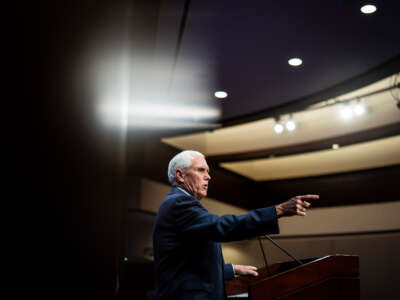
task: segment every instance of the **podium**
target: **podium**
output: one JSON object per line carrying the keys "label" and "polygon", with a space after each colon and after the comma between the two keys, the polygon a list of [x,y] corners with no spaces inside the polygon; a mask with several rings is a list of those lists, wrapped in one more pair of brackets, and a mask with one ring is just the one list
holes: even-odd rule
{"label": "podium", "polygon": [[248,299],[255,300],[262,300],[283,299],[287,300],[302,299],[338,299],[355,300],[360,299],[359,262],[359,256],[347,255],[332,255],[319,258],[302,260],[303,264],[299,266],[294,262],[290,262],[274,264],[269,266],[270,274],[267,271],[265,267],[258,270],[259,277],[238,277],[225,283],[228,296],[248,294]]}

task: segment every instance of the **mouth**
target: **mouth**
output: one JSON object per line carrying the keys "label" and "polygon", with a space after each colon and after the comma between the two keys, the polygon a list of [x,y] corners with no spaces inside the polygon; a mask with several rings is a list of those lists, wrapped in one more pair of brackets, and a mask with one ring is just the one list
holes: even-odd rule
{"label": "mouth", "polygon": [[203,187],[203,188],[207,190],[208,188],[208,184],[204,184]]}

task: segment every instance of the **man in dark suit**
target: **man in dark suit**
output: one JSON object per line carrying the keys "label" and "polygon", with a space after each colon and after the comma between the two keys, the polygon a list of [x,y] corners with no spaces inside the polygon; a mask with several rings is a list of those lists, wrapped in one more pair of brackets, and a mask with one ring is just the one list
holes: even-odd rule
{"label": "man in dark suit", "polygon": [[207,195],[208,184],[211,178],[209,174],[209,168],[203,154],[191,150],[178,153],[170,162],[168,168],[168,178],[173,188],[160,206],[155,222],[153,234],[153,244],[155,264],[155,279],[156,289],[155,296],[156,300],[172,299],[176,300],[180,299],[195,300],[199,299],[216,300],[226,299],[224,280],[232,279],[236,275],[250,275],[257,276],[256,268],[252,266],[225,264],[219,242],[225,242],[245,239],[271,233],[279,233],[278,217],[296,215],[305,215],[305,211],[311,204],[303,199],[317,199],[319,195],[298,196],[278,205],[254,210],[246,214],[238,216],[232,215],[217,216],[209,212],[201,205],[200,200]]}

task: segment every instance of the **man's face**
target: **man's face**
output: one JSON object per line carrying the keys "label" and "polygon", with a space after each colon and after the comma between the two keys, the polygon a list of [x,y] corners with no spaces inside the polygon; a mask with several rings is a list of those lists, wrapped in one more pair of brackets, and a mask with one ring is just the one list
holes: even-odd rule
{"label": "man's face", "polygon": [[211,178],[209,174],[209,168],[206,161],[204,157],[199,156],[195,156],[192,160],[192,165],[188,168],[181,173],[183,173],[181,179],[183,182],[183,187],[191,194],[197,199],[200,200],[207,195],[208,185],[209,181]]}

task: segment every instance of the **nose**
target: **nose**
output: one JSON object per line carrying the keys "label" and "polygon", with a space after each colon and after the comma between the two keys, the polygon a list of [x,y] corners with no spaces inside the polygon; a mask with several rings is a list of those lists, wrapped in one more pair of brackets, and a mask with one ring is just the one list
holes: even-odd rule
{"label": "nose", "polygon": [[210,177],[209,173],[206,173],[205,179],[208,181],[211,179],[211,175]]}

